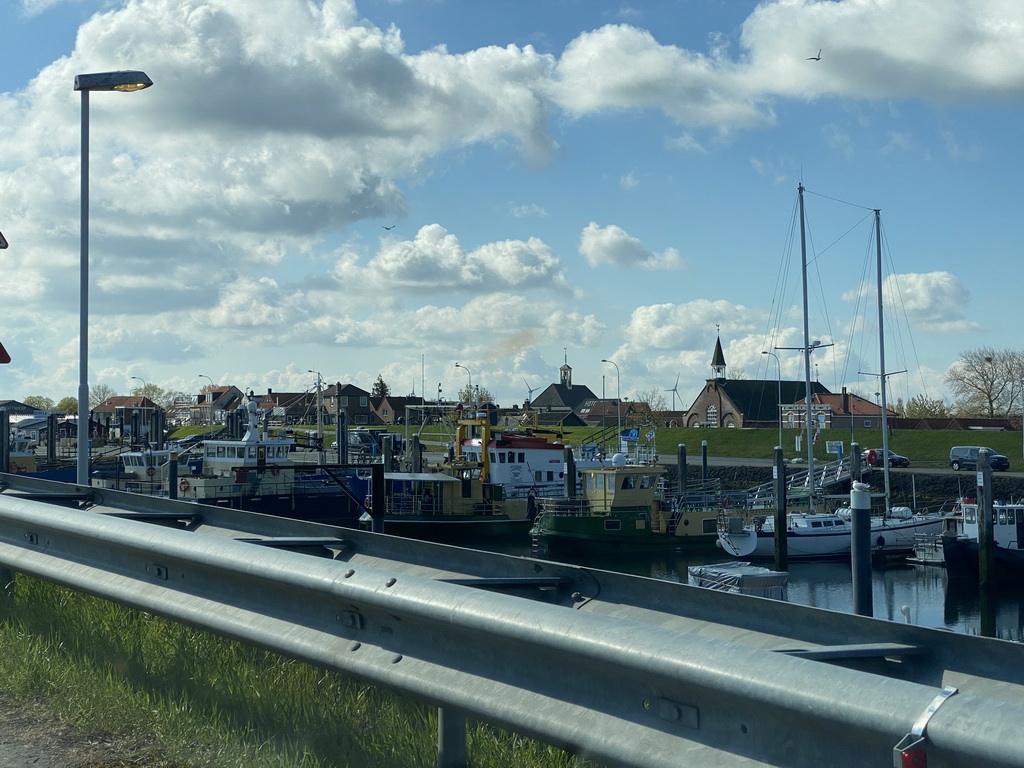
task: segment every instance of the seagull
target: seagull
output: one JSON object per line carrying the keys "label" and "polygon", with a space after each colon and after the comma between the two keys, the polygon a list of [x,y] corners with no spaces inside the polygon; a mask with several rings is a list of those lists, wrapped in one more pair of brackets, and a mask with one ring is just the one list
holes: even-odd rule
{"label": "seagull", "polygon": [[382,225],[382,228],[389,231],[393,229],[396,225],[388,226],[386,226]]}
{"label": "seagull", "polygon": [[819,49],[817,56],[813,57],[808,57],[804,60],[809,60],[820,61],[821,57],[821,50],[823,49]]}

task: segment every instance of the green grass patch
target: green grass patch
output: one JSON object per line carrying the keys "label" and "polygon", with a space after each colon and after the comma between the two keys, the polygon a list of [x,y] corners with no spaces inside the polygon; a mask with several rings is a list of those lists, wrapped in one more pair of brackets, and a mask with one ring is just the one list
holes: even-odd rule
{"label": "green grass patch", "polygon": [[[332,672],[19,574],[12,595],[4,601],[0,635],[0,684],[9,693],[39,701],[56,716],[90,733],[108,735],[149,768],[427,768],[436,764],[436,709]],[[472,721],[468,730],[469,765],[475,768],[497,768],[528,765],[540,768],[570,768],[573,758],[560,750]]]}

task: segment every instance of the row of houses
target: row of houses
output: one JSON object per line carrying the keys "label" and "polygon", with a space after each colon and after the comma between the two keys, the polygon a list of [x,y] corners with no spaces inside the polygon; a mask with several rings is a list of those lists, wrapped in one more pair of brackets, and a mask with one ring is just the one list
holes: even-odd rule
{"label": "row of houses", "polygon": [[[357,386],[335,382],[322,391],[247,393],[235,386],[213,386],[195,396],[172,404],[166,411],[145,396],[112,396],[92,410],[92,433],[101,437],[145,434],[147,425],[221,425],[250,398],[274,426],[323,423],[331,427],[342,421],[352,426],[374,426],[423,423],[463,406],[454,402],[429,402],[416,395],[375,397]],[[654,426],[720,428],[806,428],[808,387],[804,381],[729,379],[721,342],[718,338],[711,359],[712,374],[687,410],[650,413],[645,407],[643,417]],[[509,423],[529,423],[543,427],[609,427],[635,424],[642,406],[630,401],[597,396],[589,387],[572,382],[572,369],[566,361],[559,370],[559,380],[522,405],[503,410],[490,403],[481,406],[495,411]],[[819,382],[810,383],[811,417],[821,429],[880,429],[883,413],[880,405],[846,390],[834,394]],[[891,429],[1012,429],[1007,419],[964,418],[906,419],[889,410],[886,418]],[[21,430],[31,427],[25,417],[36,415],[33,409],[18,402],[0,400],[0,411],[22,419]],[[75,421],[61,422],[62,435],[75,432]]]}

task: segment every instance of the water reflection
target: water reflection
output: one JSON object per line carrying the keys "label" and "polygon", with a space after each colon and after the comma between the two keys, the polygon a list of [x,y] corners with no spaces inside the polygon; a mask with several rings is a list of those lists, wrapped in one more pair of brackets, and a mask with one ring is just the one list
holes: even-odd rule
{"label": "water reflection", "polygon": [[[976,585],[948,579],[943,568],[933,566],[908,565],[872,570],[873,617],[933,628],[942,628],[966,634],[984,635],[1019,641],[1024,639],[1024,587],[1001,591],[983,600]],[[696,554],[673,550],[638,554],[617,552],[551,553],[531,549],[529,545],[490,546],[490,550],[507,554],[548,559],[636,575],[686,583],[688,566],[727,561],[722,553]],[[850,563],[823,562],[819,563],[792,563],[790,569],[789,602],[833,611],[852,612],[853,604]]]}

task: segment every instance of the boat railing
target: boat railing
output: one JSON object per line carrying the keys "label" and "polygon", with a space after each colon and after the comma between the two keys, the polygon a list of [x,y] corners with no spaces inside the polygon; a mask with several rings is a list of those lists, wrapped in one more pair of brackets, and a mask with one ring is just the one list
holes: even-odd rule
{"label": "boat railing", "polygon": [[583,498],[562,498],[538,498],[538,507],[540,515],[548,515],[566,517],[574,517],[589,516],[594,513],[588,500]]}

